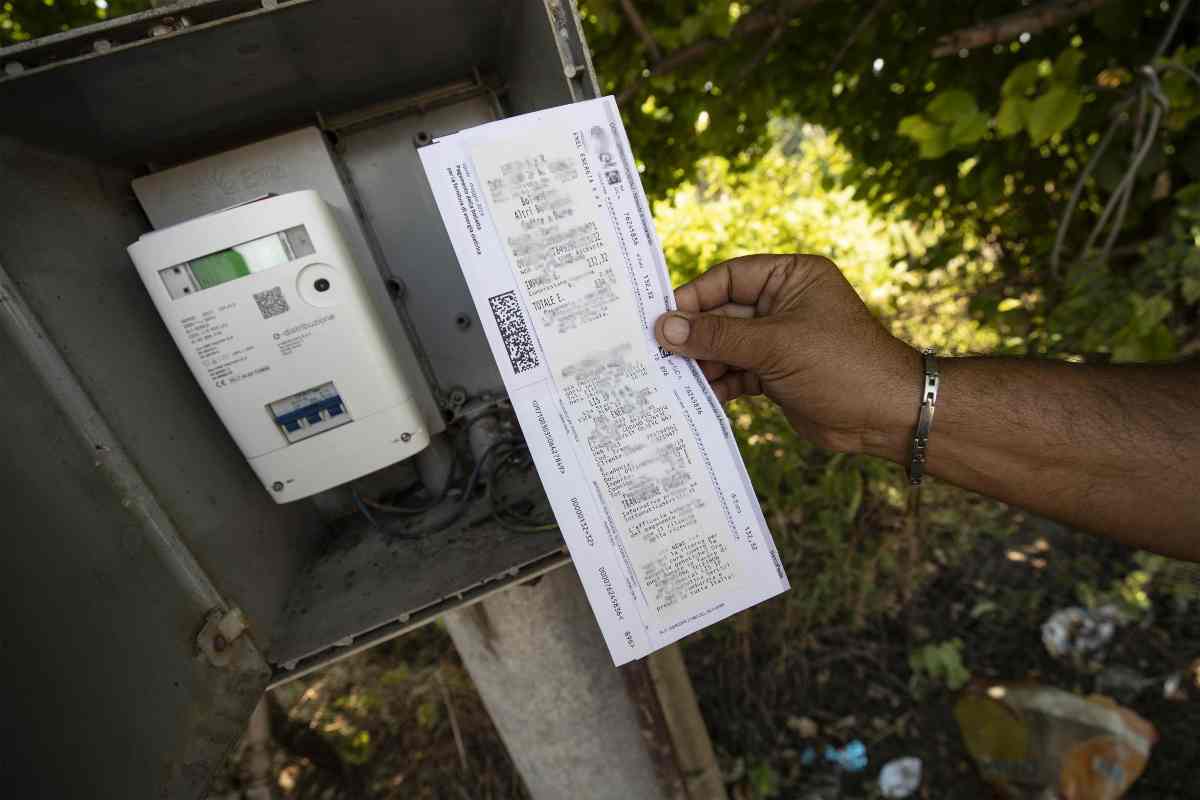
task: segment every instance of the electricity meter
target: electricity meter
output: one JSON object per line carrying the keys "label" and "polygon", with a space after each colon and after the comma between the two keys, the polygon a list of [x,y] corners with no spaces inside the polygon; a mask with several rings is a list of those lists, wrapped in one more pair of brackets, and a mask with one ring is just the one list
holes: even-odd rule
{"label": "electricity meter", "polygon": [[144,235],[127,249],[146,288],[191,371],[248,462],[277,503],[288,502],[325,490],[414,455],[429,443],[429,434],[413,396],[412,386],[388,344],[380,314],[340,232],[330,207],[312,190],[258,199]]}

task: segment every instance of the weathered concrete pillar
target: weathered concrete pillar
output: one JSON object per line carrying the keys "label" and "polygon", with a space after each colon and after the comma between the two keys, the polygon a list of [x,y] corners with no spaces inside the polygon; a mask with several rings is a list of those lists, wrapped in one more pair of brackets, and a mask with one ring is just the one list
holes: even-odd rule
{"label": "weathered concrete pillar", "polygon": [[567,566],[446,616],[447,628],[534,800],[585,798],[624,800],[652,800],[682,797],[678,785],[652,755],[653,744],[643,733],[645,720],[627,691],[625,678],[613,665],[574,568]]}

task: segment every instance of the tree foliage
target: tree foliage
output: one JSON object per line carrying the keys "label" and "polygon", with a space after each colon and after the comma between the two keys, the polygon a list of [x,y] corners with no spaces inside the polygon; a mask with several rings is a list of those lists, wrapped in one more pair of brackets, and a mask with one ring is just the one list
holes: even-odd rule
{"label": "tree foliage", "polygon": [[[973,287],[972,314],[1004,334],[1001,350],[1124,360],[1163,358],[1200,349],[1196,328],[1200,267],[1194,254],[1200,200],[1200,89],[1197,6],[1171,28],[1182,0],[1037,0],[1037,5],[988,0],[972,3],[814,0],[579,0],[603,88],[618,95],[650,194],[664,197],[691,175],[698,159],[711,154],[727,156],[736,169],[749,167],[770,150],[769,121],[794,116],[833,132],[853,157],[842,180],[875,209],[939,231],[938,241],[909,266],[940,268],[964,259],[993,263],[992,278]],[[6,0],[0,8],[0,41],[18,41],[145,8],[149,0]],[[1074,190],[1092,157],[1103,148],[1077,194]]]}
{"label": "tree foliage", "polygon": [[[766,146],[752,162],[709,155],[696,163],[691,177],[654,205],[654,218],[674,282],[690,280],[711,263],[753,250],[783,252],[798,248],[832,255],[872,310],[901,337],[946,353],[992,350],[1002,343],[995,332],[967,318],[967,302],[962,290],[986,278],[987,263],[965,261],[920,272],[909,269],[907,262],[937,243],[938,230],[919,231],[913,224],[879,215],[843,181],[854,163],[835,137],[816,127],[778,118],[768,126]],[[917,564],[933,547],[952,554],[966,549],[981,531],[997,529],[995,506],[973,505],[939,487],[928,494],[929,524],[922,542],[915,542],[900,530],[904,507],[902,470],[876,458],[830,454],[801,440],[775,406],[756,398],[736,401],[729,408],[732,427],[789,574],[805,576],[806,591],[783,598],[789,622],[771,627],[770,637],[798,637],[808,625],[835,620],[861,622],[865,615],[897,607],[906,588],[916,583]],[[895,529],[894,537],[866,536],[865,530]],[[949,502],[956,506],[953,515],[940,515]]]}
{"label": "tree foliage", "polygon": [[0,6],[0,46],[61,32],[77,27],[146,9],[153,4],[148,0],[5,0]]}
{"label": "tree foliage", "polygon": [[[619,96],[634,147],[644,158],[644,179],[651,193],[663,195],[691,174],[695,161],[708,153],[724,154],[750,166],[771,147],[766,133],[770,119],[794,115],[835,133],[854,158],[842,179],[874,208],[942,234],[913,266],[943,267],[963,258],[993,263],[992,278],[973,289],[972,313],[1004,333],[1002,350],[1125,360],[1160,358],[1197,348],[1195,291],[1200,275],[1193,262],[1200,162],[1200,82],[1191,66],[1200,59],[1195,43],[1200,25],[1189,10],[1157,56],[1181,1],[1051,2],[1024,10],[1043,12],[1021,29],[1023,8],[998,0],[971,3],[808,0],[772,2],[583,0],[582,8],[603,88]],[[1119,226],[1109,246],[1107,230],[1090,235],[1142,146],[1146,151],[1109,223]],[[1121,121],[1072,205],[1073,189],[1115,118]],[[1059,225],[1069,205],[1073,208],[1057,272],[1051,265]],[[975,43],[1000,38],[942,58],[934,54],[948,42]],[[1143,142],[1156,108],[1162,108],[1162,125]]]}

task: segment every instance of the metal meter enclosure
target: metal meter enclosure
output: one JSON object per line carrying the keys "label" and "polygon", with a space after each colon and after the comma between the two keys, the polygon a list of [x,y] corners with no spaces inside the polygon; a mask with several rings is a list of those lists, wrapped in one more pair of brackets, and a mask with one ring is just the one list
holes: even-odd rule
{"label": "metal meter enclosure", "polygon": [[[504,402],[503,384],[419,161],[424,143],[477,124],[598,96],[575,5],[568,0],[449,0],[421,4],[381,0],[186,0],[0,49],[0,374],[7,424],[0,439],[0,487],[8,543],[0,569],[8,610],[0,677],[11,692],[0,726],[15,749],[0,761],[0,778],[23,797],[201,798],[265,688],[297,678],[568,563],[559,532],[517,532],[496,523],[487,496],[453,492],[471,476],[474,441],[486,436]],[[227,649],[228,667],[211,662],[197,645],[215,615],[238,609],[246,628]],[[365,498],[417,506],[442,497],[427,513],[368,520],[346,480]],[[360,452],[348,442],[377,421],[393,426]],[[352,479],[370,453],[398,463]],[[196,349],[237,332],[221,355]],[[310,264],[327,264],[334,272],[298,282]],[[388,358],[378,357],[376,321],[388,336]],[[271,368],[221,388],[214,384],[251,371]]]}
{"label": "metal meter enclosure", "polygon": [[157,309],[198,383],[258,477],[277,503],[295,500],[349,481],[413,455],[429,444],[429,435],[417,407],[409,380],[392,354],[376,305],[330,210],[314,190],[265,197],[141,236],[128,250]]}

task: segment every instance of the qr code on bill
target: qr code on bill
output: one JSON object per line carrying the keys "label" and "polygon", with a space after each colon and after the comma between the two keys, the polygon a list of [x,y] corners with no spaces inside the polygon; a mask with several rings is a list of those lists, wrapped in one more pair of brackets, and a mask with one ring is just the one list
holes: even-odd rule
{"label": "qr code on bill", "polygon": [[488,301],[503,341],[514,373],[519,374],[538,367],[540,362],[528,325],[515,291],[510,291],[491,297]]}
{"label": "qr code on bill", "polygon": [[290,308],[282,292],[282,288],[278,286],[252,295],[264,319],[270,318],[288,312]]}

